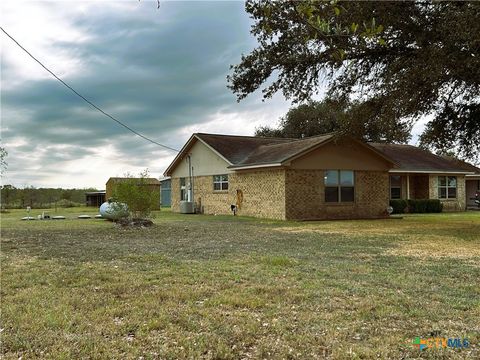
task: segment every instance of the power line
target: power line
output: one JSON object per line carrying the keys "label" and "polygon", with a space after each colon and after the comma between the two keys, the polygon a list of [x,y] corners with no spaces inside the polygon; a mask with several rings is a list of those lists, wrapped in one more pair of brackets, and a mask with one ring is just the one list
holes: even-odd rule
{"label": "power line", "polygon": [[89,104],[89,105],[97,110],[126,129],[140,137],[152,143],[175,152],[179,152],[179,150],[173,148],[166,145],[160,143],[147,137],[123,123],[114,117],[103,110],[92,102],[86,98],[73,88],[64,81],[35,57],[26,49],[15,39],[0,26],[0,29],[18,46],[34,60],[55,78],[76,95],[82,99]]}

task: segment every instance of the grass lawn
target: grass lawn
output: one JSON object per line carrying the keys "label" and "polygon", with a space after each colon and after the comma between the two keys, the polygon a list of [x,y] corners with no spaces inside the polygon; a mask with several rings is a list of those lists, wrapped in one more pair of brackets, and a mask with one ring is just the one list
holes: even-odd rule
{"label": "grass lawn", "polygon": [[[372,358],[398,359],[403,358],[459,359],[480,357],[480,212],[410,216],[393,220],[303,222],[280,222],[228,216],[177,215],[167,211],[157,212],[153,228],[124,230],[103,219],[78,220],[76,216],[87,209],[58,210],[70,219],[54,221],[19,221],[26,214],[24,210],[1,215],[1,326],[2,354],[4,359],[59,358],[173,359],[178,358],[327,358],[341,359]],[[416,336],[427,338],[436,337],[469,338],[469,349],[413,349],[412,342]]]}

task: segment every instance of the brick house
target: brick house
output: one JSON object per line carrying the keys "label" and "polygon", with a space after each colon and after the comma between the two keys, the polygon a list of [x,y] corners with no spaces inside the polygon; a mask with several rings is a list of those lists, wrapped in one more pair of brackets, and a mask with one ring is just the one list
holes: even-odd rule
{"label": "brick house", "polygon": [[476,171],[450,159],[440,157],[411,145],[401,145],[366,143],[347,137],[340,137],[330,134],[301,139],[268,138],[197,133],[192,135],[163,174],[171,178],[171,205],[174,212],[180,211],[180,200],[194,202],[196,211],[209,214],[231,214],[231,205],[236,205],[239,215],[278,219],[303,219],[376,218],[386,216],[390,199],[441,199],[446,211],[466,210],[466,177],[475,175]]}

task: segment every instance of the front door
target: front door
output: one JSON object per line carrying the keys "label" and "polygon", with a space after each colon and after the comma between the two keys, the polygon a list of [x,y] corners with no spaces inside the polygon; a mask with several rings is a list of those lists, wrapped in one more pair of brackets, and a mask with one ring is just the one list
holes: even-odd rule
{"label": "front door", "polygon": [[480,180],[466,180],[466,199],[467,207],[476,207],[476,205],[474,201],[476,191],[480,191]]}

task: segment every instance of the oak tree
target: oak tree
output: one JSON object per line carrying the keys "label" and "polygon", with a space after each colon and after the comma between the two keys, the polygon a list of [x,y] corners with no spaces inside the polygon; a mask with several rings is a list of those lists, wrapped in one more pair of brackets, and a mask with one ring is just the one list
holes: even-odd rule
{"label": "oak tree", "polygon": [[358,102],[348,103],[335,101],[327,99],[321,102],[317,101],[312,101],[291,108],[284,117],[280,119],[279,127],[275,128],[265,126],[256,129],[256,136],[300,138],[318,135],[333,132],[340,134],[345,134],[369,142],[406,143],[410,137],[410,127],[407,122],[397,121],[391,121],[391,117],[384,117],[377,113],[378,108],[377,104],[370,102],[356,103]]}
{"label": "oak tree", "polygon": [[[230,88],[237,96],[239,101],[260,88],[265,99],[280,91],[295,103],[301,103],[309,100],[326,86],[325,97],[340,101],[355,101],[376,112],[378,123],[407,122],[411,125],[420,119],[429,119],[425,131],[421,137],[422,144],[435,150],[455,150],[461,157],[478,160],[480,148],[480,23],[480,2],[444,2],[430,1],[398,2],[322,2],[310,0],[296,1],[257,1],[247,0],[246,10],[254,21],[251,31],[259,45],[250,53],[243,56],[228,78]],[[365,107],[357,106],[359,112],[365,111]]]}

